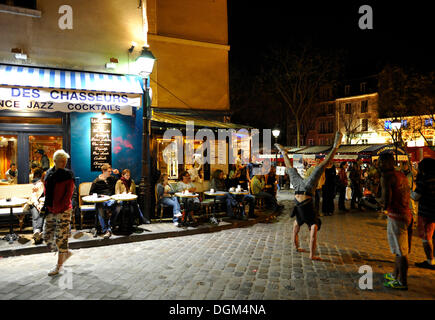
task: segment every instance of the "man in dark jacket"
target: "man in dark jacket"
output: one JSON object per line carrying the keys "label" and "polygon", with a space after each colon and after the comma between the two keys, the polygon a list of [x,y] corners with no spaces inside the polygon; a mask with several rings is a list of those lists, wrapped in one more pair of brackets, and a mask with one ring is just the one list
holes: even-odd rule
{"label": "man in dark jacket", "polygon": [[[352,195],[351,204],[351,209],[356,209],[355,204],[360,202],[359,201],[361,200],[362,196],[361,165],[362,164],[361,160],[359,160],[355,163],[353,163],[350,173],[349,177],[351,182]],[[357,206],[360,208],[360,205]]]}
{"label": "man in dark jacket", "polygon": [[435,221],[435,159],[429,158],[424,158],[419,164],[416,185],[416,189],[411,194],[412,199],[419,202],[418,207],[418,231],[419,235],[422,239],[423,245],[427,260],[419,263],[415,263],[416,266],[435,270],[434,247],[433,243],[434,239]]}
{"label": "man in dark jacket", "polygon": [[[113,173],[118,175],[119,171],[116,169],[112,170],[112,167],[108,164],[104,164],[101,168],[102,172],[93,182],[90,189],[90,195],[93,195],[95,193],[99,195],[106,195],[110,196],[115,194],[115,186],[118,179],[111,174]],[[105,238],[109,238],[112,234],[110,217],[109,217],[104,214],[106,210],[104,209],[110,209],[111,212],[114,213],[115,205],[116,204],[115,200],[109,200],[103,203],[96,203],[96,209],[98,214],[98,218]]]}

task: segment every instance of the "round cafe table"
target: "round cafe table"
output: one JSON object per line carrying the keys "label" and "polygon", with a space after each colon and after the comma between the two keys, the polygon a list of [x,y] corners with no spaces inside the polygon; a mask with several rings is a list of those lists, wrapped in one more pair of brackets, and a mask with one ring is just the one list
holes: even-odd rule
{"label": "round cafe table", "polygon": [[217,225],[219,223],[216,217],[216,198],[219,196],[224,196],[228,193],[227,192],[221,191],[216,191],[212,192],[208,191],[205,191],[204,194],[208,196],[214,197],[213,206],[212,218],[210,219],[212,223]]}
{"label": "round cafe table", "polygon": [[[248,195],[249,193],[250,192],[246,190],[242,190],[240,191],[229,191],[230,194],[234,195],[238,203],[238,204],[237,208],[239,212],[238,213],[241,217],[243,214],[242,208],[244,210],[244,206],[241,199],[241,196]],[[240,205],[243,206],[243,208],[241,207],[240,206]]]}
{"label": "round cafe table", "polygon": [[[178,192],[174,194],[176,195],[174,196],[181,198],[184,204],[185,212],[186,210],[186,204],[188,199],[191,198],[195,198],[199,197],[199,194],[195,193],[190,193],[186,194],[182,192]],[[187,216],[186,218],[184,214],[185,221],[184,219],[183,223],[184,225],[187,221]]]}
{"label": "round cafe table", "polygon": [[[89,203],[101,203],[111,200],[111,196],[104,195],[100,195],[96,197],[93,195],[88,195],[90,196],[86,196],[82,197],[82,200]],[[95,217],[95,225],[91,232],[95,238],[96,237],[97,237],[98,216],[98,213],[96,210]]]}
{"label": "round cafe table", "polygon": [[[111,196],[111,199],[115,200],[118,202],[123,202],[122,205],[123,207],[127,205],[128,202],[137,200],[138,196],[134,194],[131,194],[123,193],[121,194],[116,194]],[[118,225],[117,224],[118,215],[115,215],[113,222],[114,225]],[[122,223],[121,225],[123,225]]]}
{"label": "round cafe table", "polygon": [[10,245],[11,244],[15,241],[19,239],[18,235],[14,233],[13,228],[13,208],[16,207],[20,207],[24,205],[28,200],[23,198],[11,198],[10,202],[5,200],[7,199],[4,199],[0,200],[0,208],[10,208],[10,223],[9,234],[8,234],[2,239],[8,241]]}

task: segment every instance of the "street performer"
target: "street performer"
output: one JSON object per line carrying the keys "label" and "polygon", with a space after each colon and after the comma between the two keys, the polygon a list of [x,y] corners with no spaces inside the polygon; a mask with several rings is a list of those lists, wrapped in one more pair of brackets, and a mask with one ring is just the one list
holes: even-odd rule
{"label": "street performer", "polygon": [[326,157],[324,161],[317,165],[310,176],[305,179],[301,177],[297,171],[293,166],[284,147],[278,144],[275,145],[283,156],[286,165],[286,169],[290,179],[290,181],[295,190],[295,199],[296,205],[291,216],[296,216],[296,219],[294,223],[293,238],[295,247],[298,252],[305,252],[299,246],[298,234],[302,225],[306,223],[310,231],[310,259],[315,260],[320,260],[322,258],[315,256],[317,231],[321,228],[321,221],[314,209],[313,199],[313,195],[320,179],[326,168],[333,159],[341,143],[342,135],[339,131],[336,134],[334,144],[332,149]]}

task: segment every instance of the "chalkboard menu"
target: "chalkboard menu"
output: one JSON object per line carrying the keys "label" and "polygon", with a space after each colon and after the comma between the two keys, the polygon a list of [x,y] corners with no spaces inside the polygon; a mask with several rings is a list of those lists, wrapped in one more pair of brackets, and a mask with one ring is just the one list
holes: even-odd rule
{"label": "chalkboard menu", "polygon": [[91,118],[91,171],[101,171],[101,167],[105,162],[111,165],[112,135],[112,118]]}

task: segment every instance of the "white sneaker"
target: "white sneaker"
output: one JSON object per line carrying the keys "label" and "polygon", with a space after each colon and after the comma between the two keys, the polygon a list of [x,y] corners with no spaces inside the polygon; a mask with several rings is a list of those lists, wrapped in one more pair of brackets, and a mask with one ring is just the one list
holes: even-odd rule
{"label": "white sneaker", "polygon": [[178,227],[179,223],[177,222],[173,222],[173,225],[176,227]]}
{"label": "white sneaker", "polygon": [[182,216],[182,213],[181,212],[177,212],[174,216],[174,217],[178,217],[177,218]]}
{"label": "white sneaker", "polygon": [[54,276],[58,274],[59,274],[60,271],[62,267],[60,267],[57,265],[51,269],[48,274],[48,276]]}

